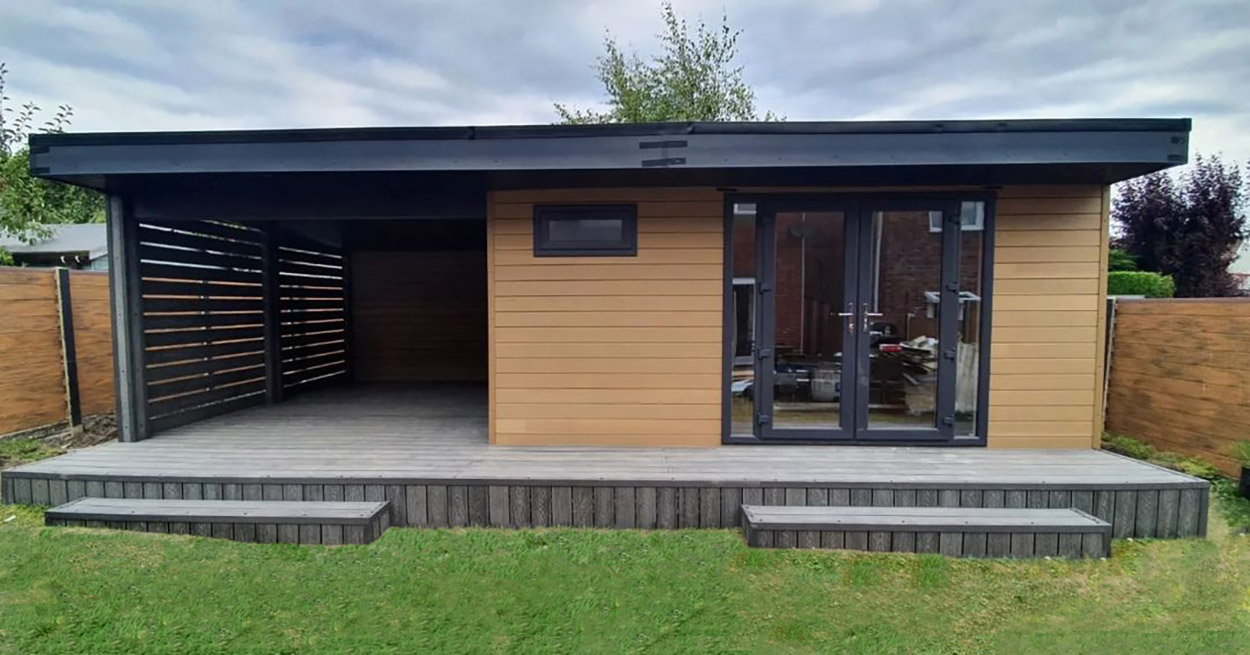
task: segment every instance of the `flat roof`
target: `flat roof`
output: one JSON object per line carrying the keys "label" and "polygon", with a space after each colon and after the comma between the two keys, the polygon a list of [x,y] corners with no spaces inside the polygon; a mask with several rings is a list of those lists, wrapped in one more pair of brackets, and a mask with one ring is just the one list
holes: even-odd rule
{"label": "flat roof", "polygon": [[[934,173],[945,182],[962,167],[965,178],[985,178],[986,168],[1018,168],[1037,184],[1065,180],[1108,183],[1187,162],[1191,119],[1114,119],[779,122],[683,122],[644,124],[349,128],[228,131],[35,134],[30,137],[32,173],[98,189],[116,188],[120,177],[171,175],[418,173],[452,172],[483,175],[466,178],[485,188],[527,183],[518,173],[648,171],[628,178],[632,184],[650,177],[668,184],[703,183],[741,184],[745,171],[826,170],[897,183],[895,174],[906,168],[912,179]],[[1046,168],[1068,168],[1066,174],[1044,175]],[[984,183],[1002,183],[1010,176],[992,175]],[[597,175],[582,176],[587,183],[602,183]]]}

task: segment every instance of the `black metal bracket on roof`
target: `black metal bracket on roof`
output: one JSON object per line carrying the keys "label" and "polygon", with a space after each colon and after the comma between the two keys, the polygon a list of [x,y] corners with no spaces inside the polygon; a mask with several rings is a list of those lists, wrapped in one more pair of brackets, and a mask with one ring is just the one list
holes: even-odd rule
{"label": "black metal bracket on roof", "polygon": [[[662,140],[660,141],[643,141],[639,142],[639,148],[644,150],[653,149],[659,149],[663,151],[663,154],[667,155],[669,149],[683,149],[688,147],[688,140]],[[651,159],[643,159],[640,163],[643,168],[667,167],[686,164],[686,157],[662,157]]]}

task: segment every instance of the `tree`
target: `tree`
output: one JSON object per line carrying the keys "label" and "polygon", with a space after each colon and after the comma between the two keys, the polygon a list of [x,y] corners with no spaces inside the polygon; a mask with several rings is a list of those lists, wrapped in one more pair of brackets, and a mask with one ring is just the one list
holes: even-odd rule
{"label": "tree", "polygon": [[32,241],[48,236],[48,224],[99,222],[104,218],[103,196],[93,191],[32,177],[30,173],[30,155],[26,143],[28,136],[33,132],[59,133],[69,126],[73,113],[70,105],[62,105],[36,129],[35,125],[42,110],[32,102],[23,103],[15,112],[5,91],[6,66],[0,62],[0,232],[25,241]]}
{"label": "tree", "polygon": [[1132,272],[1137,271],[1137,266],[1135,258],[1126,251],[1120,248],[1111,248],[1109,252],[1108,270],[1112,272]]}
{"label": "tree", "polygon": [[1236,164],[1227,164],[1218,156],[1203,157],[1199,155],[1187,170],[1175,176],[1166,172],[1158,172],[1123,183],[1114,204],[1112,215],[1121,232],[1113,244],[1134,256],[1138,269],[1171,275],[1176,282],[1176,297],[1215,297],[1240,295],[1236,281],[1228,270],[1243,239],[1248,236],[1244,204],[1242,173]]}
{"label": "tree", "polygon": [[[733,64],[737,53],[737,40],[742,31],[730,29],[727,16],[723,16],[719,29],[709,27],[700,20],[692,38],[684,18],[679,18],[668,1],[660,8],[666,30],[659,35],[663,53],[646,60],[636,53],[625,53],[609,31],[604,39],[605,54],[597,59],[595,71],[607,94],[607,111],[582,110],[555,103],[555,110],[564,124],[663,122],[667,121],[758,121],[754,92],[742,79],[743,66]],[[773,114],[766,113],[763,120],[777,120]]]}

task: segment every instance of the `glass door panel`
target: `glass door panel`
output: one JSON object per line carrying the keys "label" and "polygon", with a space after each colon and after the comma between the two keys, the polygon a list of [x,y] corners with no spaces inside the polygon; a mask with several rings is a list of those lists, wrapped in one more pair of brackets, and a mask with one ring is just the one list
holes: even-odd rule
{"label": "glass door panel", "polygon": [[817,429],[836,429],[842,426],[842,387],[843,317],[837,316],[846,309],[845,246],[845,214],[838,212],[786,212],[776,214],[774,228],[775,268],[776,272],[774,322],[774,359],[772,420],[774,428]]}
{"label": "glass door panel", "polygon": [[868,391],[867,406],[867,427],[936,427],[938,325],[940,321],[940,302],[942,234],[931,232],[929,211],[877,211],[870,214],[867,272],[869,277],[866,296],[861,299],[861,311],[867,325],[868,345],[867,370]]}
{"label": "glass door panel", "polygon": [[833,439],[849,437],[854,414],[847,409],[845,391],[853,385],[852,366],[845,365],[843,355],[854,343],[854,231],[850,213],[827,207],[816,207],[817,211],[774,211],[761,214],[760,247],[762,254],[760,269],[768,272],[767,283],[759,286],[760,332],[767,335],[758,360],[761,380],[760,393],[756,398],[763,437],[786,439]]}
{"label": "glass door panel", "polygon": [[751,431],[760,438],[792,441],[851,439],[913,442],[946,440],[975,431],[978,391],[985,383],[978,379],[981,334],[982,240],[978,203],[911,197],[862,196],[845,198],[760,202],[755,213],[734,219],[731,429],[736,436]]}
{"label": "glass door panel", "polygon": [[931,208],[902,203],[896,208],[866,206],[861,213],[861,259],[858,308],[862,331],[858,346],[856,438],[921,440],[950,438],[953,420],[951,378],[954,369],[953,350],[942,346],[956,342],[955,325],[949,320],[958,311],[952,302],[957,296],[952,285],[956,266],[958,226],[948,229],[949,222],[959,217],[952,207],[940,204]]}

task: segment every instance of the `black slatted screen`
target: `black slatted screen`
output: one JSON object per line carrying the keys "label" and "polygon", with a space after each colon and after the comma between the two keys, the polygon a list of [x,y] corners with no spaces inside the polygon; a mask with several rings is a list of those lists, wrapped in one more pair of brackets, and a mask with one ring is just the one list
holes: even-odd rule
{"label": "black slatted screen", "polygon": [[263,280],[265,237],[259,230],[240,225],[213,221],[191,221],[168,223],[143,223],[139,228],[147,405],[150,430],[155,432],[260,403],[265,401],[265,362]]}
{"label": "black slatted screen", "polygon": [[283,394],[288,394],[319,386],[344,382],[349,378],[347,265],[341,249],[284,234],[279,240],[278,250],[281,368]]}

